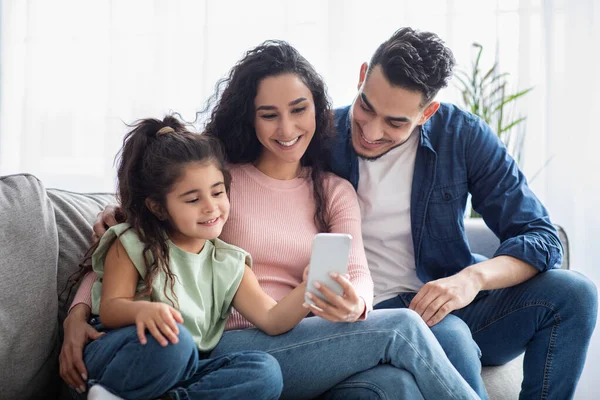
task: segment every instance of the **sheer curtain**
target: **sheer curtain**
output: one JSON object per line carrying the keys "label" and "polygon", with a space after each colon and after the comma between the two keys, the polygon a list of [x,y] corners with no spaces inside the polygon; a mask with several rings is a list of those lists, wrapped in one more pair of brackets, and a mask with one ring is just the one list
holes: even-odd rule
{"label": "sheer curtain", "polygon": [[[92,1],[70,0],[0,0],[0,174],[27,172],[37,175],[48,186],[83,191],[114,191],[113,158],[120,145],[126,124],[143,117],[158,117],[175,110],[191,121],[213,91],[214,85],[247,50],[268,38],[286,39],[298,48],[325,78],[335,106],[349,104],[355,95],[360,63],[367,61],[377,45],[402,25],[437,32],[453,50],[459,65],[469,67],[472,55],[471,43],[478,42],[484,46],[483,66],[490,67],[497,56],[500,70],[509,72],[513,90],[534,86],[535,90],[519,101],[519,111],[527,115],[525,154],[521,164],[535,191],[548,207],[555,222],[564,226],[571,238],[572,266],[599,282],[600,275],[594,250],[600,233],[600,218],[596,210],[600,193],[600,158],[596,156],[600,143],[595,127],[595,113],[599,106],[600,78],[597,70],[600,17],[600,6],[593,0],[432,0],[425,2],[410,1],[306,0],[302,2],[283,0],[230,1],[222,0],[114,0]],[[590,377],[599,372],[600,340],[595,338],[577,398],[587,398],[600,390],[600,382]],[[441,100],[460,102],[459,92],[452,86],[441,93]]]}

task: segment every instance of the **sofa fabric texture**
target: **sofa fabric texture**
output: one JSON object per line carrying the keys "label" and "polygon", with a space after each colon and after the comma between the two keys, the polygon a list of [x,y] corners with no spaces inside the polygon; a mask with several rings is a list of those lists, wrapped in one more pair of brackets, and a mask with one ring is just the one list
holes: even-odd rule
{"label": "sofa fabric texture", "polygon": [[[51,189],[47,190],[35,176],[25,174],[0,177],[0,339],[0,399],[57,399],[61,391],[61,383],[58,373],[58,357],[60,350],[62,324],[68,303],[66,287],[68,278],[79,269],[79,264],[91,241],[91,226],[98,212],[106,205],[115,203],[115,198],[110,194],[80,194]],[[63,390],[63,398],[68,398]]]}

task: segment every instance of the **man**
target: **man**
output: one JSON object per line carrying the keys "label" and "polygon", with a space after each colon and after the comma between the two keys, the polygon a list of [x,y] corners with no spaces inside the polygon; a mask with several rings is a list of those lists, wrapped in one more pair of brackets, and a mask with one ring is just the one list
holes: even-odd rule
{"label": "man", "polygon": [[[351,106],[336,110],[337,141],[332,160],[333,171],[348,179],[357,190],[362,214],[364,244],[375,287],[375,308],[409,307],[419,313],[433,331],[456,368],[483,398],[487,396],[480,375],[479,354],[483,365],[504,364],[525,351],[524,370],[521,398],[572,398],[583,367],[597,312],[597,292],[593,283],[577,272],[561,270],[563,249],[547,211],[528,186],[525,178],[498,138],[482,120],[453,106],[435,101],[435,96],[451,77],[454,60],[451,52],[435,34],[403,28],[377,49],[369,64],[361,65],[357,97]],[[472,197],[473,206],[502,242],[492,260],[470,253],[464,230],[463,219],[468,192]]]}

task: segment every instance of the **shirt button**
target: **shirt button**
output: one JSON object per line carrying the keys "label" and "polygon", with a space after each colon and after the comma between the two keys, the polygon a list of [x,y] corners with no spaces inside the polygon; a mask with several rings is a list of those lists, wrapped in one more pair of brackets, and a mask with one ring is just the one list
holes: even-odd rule
{"label": "shirt button", "polygon": [[444,200],[449,201],[451,199],[451,195],[448,193],[444,193],[444,197],[443,195]]}

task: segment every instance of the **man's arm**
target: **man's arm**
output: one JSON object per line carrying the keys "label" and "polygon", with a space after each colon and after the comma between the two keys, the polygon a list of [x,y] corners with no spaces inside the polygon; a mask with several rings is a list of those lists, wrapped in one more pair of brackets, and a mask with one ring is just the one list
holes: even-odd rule
{"label": "man's arm", "polygon": [[514,257],[542,271],[559,267],[562,262],[563,250],[557,231],[550,220],[548,212],[541,202],[530,189],[525,178],[514,159],[509,155],[505,147],[485,122],[477,119],[468,142],[466,152],[466,162],[469,186],[474,210],[478,212],[500,240],[501,244],[493,257],[502,255]]}
{"label": "man's arm", "polygon": [[473,207],[484,219],[492,231],[499,237],[501,244],[492,259],[468,267],[453,276],[429,282],[418,293],[410,304],[410,308],[418,312],[431,327],[443,319],[447,314],[470,304],[480,290],[498,289],[513,286],[528,280],[541,271],[559,267],[562,261],[563,248],[556,230],[550,221],[547,210],[530,189],[524,176],[499,139],[483,121],[477,119],[466,142],[466,163],[469,186]]}

